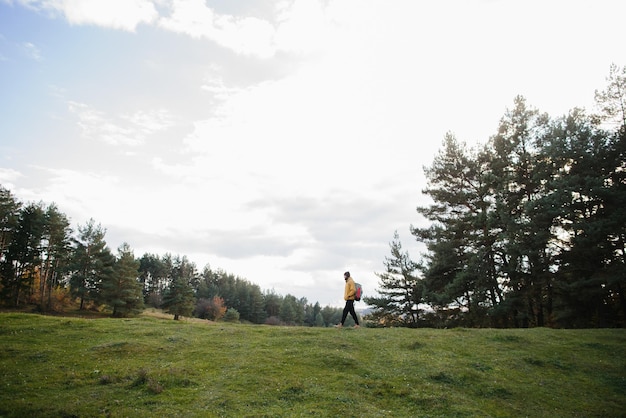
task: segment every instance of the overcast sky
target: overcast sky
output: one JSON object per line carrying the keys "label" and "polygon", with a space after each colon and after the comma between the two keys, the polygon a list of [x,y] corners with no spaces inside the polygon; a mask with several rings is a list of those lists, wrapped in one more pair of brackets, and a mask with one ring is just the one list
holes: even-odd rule
{"label": "overcast sky", "polygon": [[125,241],[139,258],[143,253],[186,255],[200,270],[207,264],[244,278],[264,289],[341,307],[344,271],[349,270],[371,295],[396,229],[404,246],[416,260],[419,249],[408,228],[424,224],[414,209],[423,202],[423,165],[429,165],[448,131],[467,143],[486,142],[516,95],[525,95],[529,104],[556,117],[575,107],[593,108],[594,90],[605,88],[610,65],[626,66],[625,1],[471,0],[456,1],[286,0],[0,0],[0,183],[23,202],[56,203],[75,228],[92,218],[107,230],[106,241],[114,252]]}

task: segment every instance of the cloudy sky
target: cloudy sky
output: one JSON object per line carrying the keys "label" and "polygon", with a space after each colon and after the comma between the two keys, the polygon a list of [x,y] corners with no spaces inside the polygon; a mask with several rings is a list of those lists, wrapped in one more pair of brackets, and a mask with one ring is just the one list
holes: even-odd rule
{"label": "cloudy sky", "polygon": [[557,117],[578,106],[593,110],[594,90],[604,88],[611,63],[626,66],[625,1],[521,0],[241,0],[0,0],[0,183],[23,202],[55,203],[76,228],[92,218],[107,229],[106,241],[113,250],[127,241],[138,258],[145,253],[185,255],[201,269],[208,263],[283,295],[290,294],[326,305],[342,306],[343,271],[349,269],[371,295],[395,230],[413,257],[420,251],[408,229],[422,223],[414,208],[423,202],[423,166],[430,164],[447,131],[468,143],[485,142],[496,130],[498,121],[519,93],[532,105]]}

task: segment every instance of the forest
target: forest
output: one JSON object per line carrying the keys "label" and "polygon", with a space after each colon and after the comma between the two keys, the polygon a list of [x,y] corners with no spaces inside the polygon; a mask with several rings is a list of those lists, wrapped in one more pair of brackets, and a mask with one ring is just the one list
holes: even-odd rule
{"label": "forest", "polygon": [[424,227],[411,226],[412,236],[427,249],[416,262],[404,251],[396,233],[390,245],[392,253],[385,260],[386,271],[378,274],[380,296],[365,299],[376,308],[373,316],[378,323],[414,326],[530,327],[624,327],[626,323],[626,131],[626,69],[611,65],[606,89],[594,92],[599,114],[588,114],[582,109],[573,109],[565,116],[554,118],[533,108],[520,95],[501,119],[497,133],[484,144],[471,148],[451,134],[446,135],[441,149],[425,172],[428,183],[423,192],[431,203],[417,207],[417,211],[429,224]]}
{"label": "forest", "polygon": [[35,203],[23,203],[17,200],[9,190],[0,185],[0,306],[12,309],[33,308],[40,313],[65,313],[70,311],[107,313],[114,317],[127,317],[136,315],[148,307],[162,309],[177,318],[194,317],[215,321],[219,320],[257,324],[325,326],[339,322],[342,310],[309,303],[306,298],[279,295],[272,291],[262,291],[259,286],[220,269],[214,270],[208,265],[200,272],[186,256],[146,254],[137,259],[128,244],[122,244],[114,255],[106,243],[106,229],[92,219],[74,231],[66,215],[59,210],[55,204]]}
{"label": "forest", "polygon": [[[430,166],[424,168],[428,184],[422,192],[430,203],[416,208],[428,226],[410,226],[411,234],[426,249],[415,262],[403,249],[396,232],[390,245],[391,254],[382,261],[386,271],[377,274],[380,286],[364,300],[373,310],[365,317],[367,326],[452,327],[548,327],[565,328],[622,327],[626,326],[626,102],[626,69],[611,65],[606,88],[595,93],[599,114],[589,114],[583,109],[574,108],[567,115],[554,118],[531,107],[521,95],[501,119],[497,132],[486,143],[470,148],[449,132]],[[33,305],[40,312],[62,312],[72,309],[110,313],[114,317],[134,316],[147,307],[162,309],[178,318],[187,317],[264,324],[329,326],[340,321],[341,309],[309,303],[306,298],[278,295],[232,274],[206,266],[201,272],[184,256],[145,254],[137,259],[128,243],[120,246],[115,255],[105,242],[106,229],[92,220],[74,230],[68,219],[54,204],[20,202],[10,191],[0,185],[0,305],[10,309]]]}

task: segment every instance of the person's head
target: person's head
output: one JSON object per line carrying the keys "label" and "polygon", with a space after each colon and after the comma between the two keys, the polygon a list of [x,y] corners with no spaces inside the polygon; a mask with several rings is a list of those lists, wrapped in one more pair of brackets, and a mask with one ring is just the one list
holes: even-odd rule
{"label": "person's head", "polygon": [[348,271],[347,270],[344,274],[344,280],[347,280],[350,276],[350,272]]}

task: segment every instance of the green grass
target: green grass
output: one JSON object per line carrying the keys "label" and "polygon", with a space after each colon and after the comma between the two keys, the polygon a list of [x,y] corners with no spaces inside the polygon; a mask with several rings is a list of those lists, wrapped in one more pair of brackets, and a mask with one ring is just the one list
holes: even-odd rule
{"label": "green grass", "polygon": [[485,329],[333,329],[242,325],[188,321],[178,322],[150,317],[130,319],[91,319],[52,317],[18,313],[0,313],[0,417],[244,417],[312,416],[333,417],[617,417],[626,415],[626,329],[558,330],[540,328],[507,330]]}

